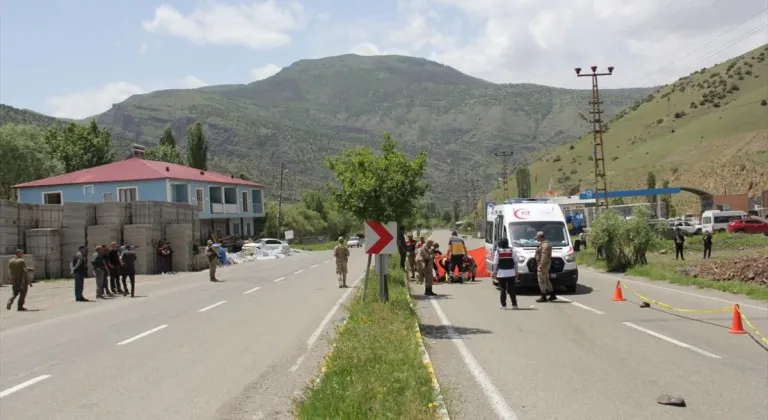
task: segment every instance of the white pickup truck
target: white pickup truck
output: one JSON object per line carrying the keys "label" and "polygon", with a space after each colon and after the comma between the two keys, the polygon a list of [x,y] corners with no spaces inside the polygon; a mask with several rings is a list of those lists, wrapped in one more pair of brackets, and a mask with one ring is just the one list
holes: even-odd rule
{"label": "white pickup truck", "polygon": [[674,221],[669,221],[669,228],[673,230],[676,229],[680,229],[684,235],[697,235],[702,233],[702,229],[701,225],[696,225],[688,221],[683,221],[678,220]]}

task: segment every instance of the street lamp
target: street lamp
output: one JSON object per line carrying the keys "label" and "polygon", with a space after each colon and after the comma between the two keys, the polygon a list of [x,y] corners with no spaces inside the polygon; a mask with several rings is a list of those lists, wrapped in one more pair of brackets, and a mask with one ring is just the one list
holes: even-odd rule
{"label": "street lamp", "polygon": [[281,164],[280,178],[279,187],[279,197],[277,219],[277,232],[278,240],[281,240],[281,213],[283,197],[283,182],[284,174],[289,171],[285,167],[284,160]]}

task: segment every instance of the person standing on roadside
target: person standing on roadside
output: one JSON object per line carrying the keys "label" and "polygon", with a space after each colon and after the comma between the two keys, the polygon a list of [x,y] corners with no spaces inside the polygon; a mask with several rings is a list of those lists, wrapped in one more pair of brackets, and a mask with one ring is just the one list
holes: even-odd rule
{"label": "person standing on roadside", "polygon": [[113,297],[107,286],[107,280],[106,245],[98,245],[96,248],[94,253],[91,258],[91,264],[93,268],[97,286],[96,295],[96,299],[104,299],[106,294],[107,297]]}
{"label": "person standing on roadside", "polygon": [[585,250],[587,247],[587,242],[586,233],[583,231],[579,233],[579,239],[581,243],[581,245]]}
{"label": "person standing on roadside", "polygon": [[214,248],[214,244],[212,240],[208,240],[207,245],[205,251],[209,269],[209,281],[216,282],[220,281],[216,278],[216,271],[218,255]]}
{"label": "person standing on roadside", "polygon": [[500,296],[501,309],[506,309],[506,295],[508,294],[510,298],[512,309],[516,310],[518,309],[516,293],[516,283],[519,279],[519,274],[516,269],[516,257],[513,249],[509,247],[508,238],[500,238],[498,246],[494,254],[492,277],[498,281]]}
{"label": "person standing on roadside", "polygon": [[402,226],[398,228],[397,243],[398,251],[400,258],[399,264],[401,269],[405,272],[405,265],[407,252],[406,248],[405,230]]}
{"label": "person standing on roadside", "polygon": [[6,307],[7,310],[11,310],[14,301],[18,296],[17,311],[28,311],[24,306],[28,290],[32,285],[28,278],[28,272],[35,270],[27,266],[23,257],[25,253],[20,249],[15,250],[15,257],[10,260],[8,264],[8,269],[9,279],[11,282],[13,295],[8,301]]}
{"label": "person standing on roadside", "polygon": [[87,276],[87,261],[85,256],[88,248],[84,245],[82,245],[74,256],[71,262],[70,269],[74,279],[74,286],[75,302],[89,302],[89,300],[84,297],[84,281]]}
{"label": "person standing on roadside", "polygon": [[338,288],[347,288],[346,280],[347,280],[348,267],[347,265],[350,254],[349,250],[346,245],[343,237],[338,237],[338,243],[334,249],[333,253],[336,263],[336,272],[338,276]]}
{"label": "person standing on roadside", "polygon": [[703,240],[704,254],[703,258],[711,258],[712,242],[712,232],[708,231],[704,233]]}
{"label": "person standing on roadside", "polygon": [[415,279],[416,273],[415,261],[416,255],[416,243],[413,238],[413,234],[409,233],[406,241],[405,246],[407,261],[409,267],[410,275],[411,280]]}
{"label": "person standing on roadside", "polygon": [[418,280],[419,284],[425,284],[425,291],[424,295],[429,296],[437,296],[432,290],[434,277],[433,270],[432,272],[434,259],[433,246],[434,242],[431,240],[427,240],[425,244],[419,250],[416,257],[416,261],[418,276]]}
{"label": "person standing on roadside", "polygon": [[[537,273],[541,297],[535,301],[541,303],[543,302],[552,301],[557,300],[550,278],[550,274],[552,251],[552,246],[550,242],[546,240],[543,232],[537,232],[536,238],[539,243],[535,254],[535,258],[537,263]],[[547,294],[549,294],[549,299],[547,298]]]}
{"label": "person standing on roadside", "polygon": [[109,278],[109,285],[113,294],[117,295],[124,294],[120,282],[120,251],[116,242],[111,242],[107,255],[107,263]]}
{"label": "person standing on roadside", "polygon": [[457,231],[453,231],[448,244],[448,251],[450,255],[450,261],[449,278],[454,278],[454,271],[457,270],[459,276],[461,275],[464,258],[467,253],[466,245],[463,239],[458,235]]}
{"label": "person standing on roadside", "polygon": [[425,239],[424,236],[420,236],[419,239],[419,241],[416,246],[417,250],[421,248],[425,243]]}
{"label": "person standing on roadside", "polygon": [[676,254],[676,260],[680,259],[685,260],[684,255],[684,248],[685,238],[682,233],[682,231],[677,227],[674,239]]}
{"label": "person standing on roadside", "polygon": [[132,298],[135,297],[135,263],[137,259],[136,253],[130,245],[126,245],[124,250],[120,256],[121,272],[122,277],[123,295],[128,296],[128,288],[126,280],[130,279],[130,294]]}

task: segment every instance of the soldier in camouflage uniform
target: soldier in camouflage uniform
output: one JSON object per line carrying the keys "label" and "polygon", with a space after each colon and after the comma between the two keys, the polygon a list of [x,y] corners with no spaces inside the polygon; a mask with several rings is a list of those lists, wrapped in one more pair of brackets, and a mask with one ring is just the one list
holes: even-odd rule
{"label": "soldier in camouflage uniform", "polygon": [[435,296],[436,294],[432,292],[433,282],[433,272],[434,252],[433,247],[434,243],[432,240],[428,240],[417,252],[416,261],[418,280],[419,284],[425,283],[425,295],[430,296]]}
{"label": "soldier in camouflage uniform", "polygon": [[348,270],[347,264],[350,253],[347,247],[344,242],[344,238],[339,236],[338,241],[338,245],[334,249],[333,253],[336,261],[336,273],[338,274],[338,278],[339,288],[344,288],[348,287],[346,283]]}

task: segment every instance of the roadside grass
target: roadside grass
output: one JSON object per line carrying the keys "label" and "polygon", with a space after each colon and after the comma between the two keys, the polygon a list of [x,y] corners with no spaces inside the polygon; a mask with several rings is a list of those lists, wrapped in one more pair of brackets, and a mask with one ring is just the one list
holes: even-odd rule
{"label": "roadside grass", "polygon": [[297,403],[296,418],[303,420],[392,420],[396,419],[423,420],[435,418],[434,391],[429,374],[421,359],[420,349],[414,329],[418,318],[410,304],[405,275],[391,258],[389,287],[390,303],[381,303],[378,299],[378,279],[372,272],[369,279],[365,301],[361,300],[359,290],[348,306],[348,317],[345,326],[338,331],[333,349],[326,361],[324,374],[316,385],[308,385],[304,400]]}
{"label": "roadside grass", "polygon": [[[671,251],[664,254],[656,253],[648,253],[647,258],[649,264],[630,268],[624,274],[645,278],[656,281],[665,281],[676,284],[718,290],[731,293],[744,295],[759,300],[768,301],[768,287],[751,283],[736,281],[717,281],[690,276],[680,271],[686,266],[697,265],[703,261],[702,252],[701,237],[692,237],[686,243],[686,261],[679,261],[674,259],[674,250],[671,240],[669,246],[663,248]],[[768,241],[763,242],[764,235],[716,234],[713,239],[712,259],[707,261],[729,260],[738,257],[764,255],[768,254]],[[577,253],[576,258],[577,264],[591,267],[603,271],[607,271],[607,267],[604,261],[597,259],[596,250],[591,247]]]}
{"label": "roadside grass", "polygon": [[337,241],[329,241],[331,242],[326,242],[311,244],[291,244],[290,247],[296,249],[307,251],[317,251],[332,250],[337,245]]}

